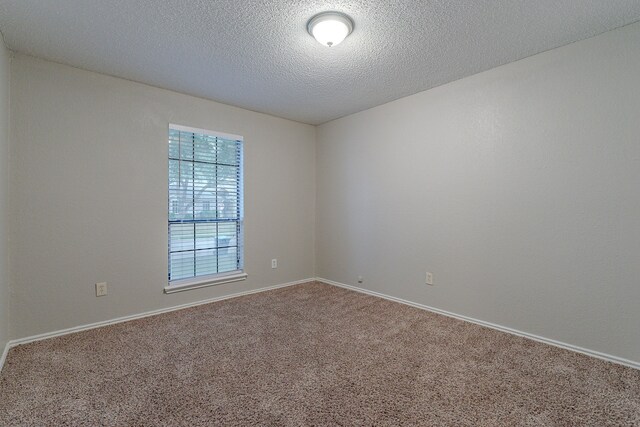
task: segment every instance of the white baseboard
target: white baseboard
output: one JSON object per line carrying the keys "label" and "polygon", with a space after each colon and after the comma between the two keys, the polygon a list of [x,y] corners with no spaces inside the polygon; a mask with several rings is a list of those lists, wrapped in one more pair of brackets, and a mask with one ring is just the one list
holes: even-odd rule
{"label": "white baseboard", "polygon": [[301,280],[275,285],[265,287],[253,290],[245,291],[185,304],[150,311],[103,321],[45,333],[18,339],[11,340],[6,343],[0,362],[0,371],[2,370],[8,353],[11,348],[20,345],[55,337],[115,324],[157,315],[196,306],[224,300],[267,291],[315,281],[314,277]]}
{"label": "white baseboard", "polygon": [[378,297],[435,313],[476,324],[504,332],[523,337],[547,344],[587,355],[593,357],[637,369],[640,369],[640,362],[633,361],[597,351],[584,348],[518,330],[489,322],[450,312],[433,307],[410,301],[384,294],[326,279],[317,277],[316,281],[362,293]]}
{"label": "white baseboard", "polygon": [[432,312],[487,327],[547,344],[584,354],[593,357],[634,368],[640,370],[640,363],[626,359],[539,336],[500,325],[476,319],[395,297],[318,277],[305,279],[232,294],[180,305],[117,318],[37,335],[13,340],[6,343],[0,361],[0,372],[4,366],[10,348],[32,342],[92,329],[178,310],[214,302],[295,285],[315,281],[386,299]]}
{"label": "white baseboard", "polygon": [[1,373],[2,369],[4,366],[5,361],[10,348],[10,342],[7,342],[4,347],[2,354],[2,355],[0,358],[0,371]]}

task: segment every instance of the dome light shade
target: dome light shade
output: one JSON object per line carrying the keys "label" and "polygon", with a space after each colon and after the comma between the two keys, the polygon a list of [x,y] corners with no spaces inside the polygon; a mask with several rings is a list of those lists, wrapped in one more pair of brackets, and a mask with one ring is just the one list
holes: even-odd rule
{"label": "dome light shade", "polygon": [[352,19],[348,16],[339,12],[323,12],[311,18],[307,25],[307,30],[317,41],[326,46],[331,47],[335,46],[342,42],[353,30],[354,25]]}

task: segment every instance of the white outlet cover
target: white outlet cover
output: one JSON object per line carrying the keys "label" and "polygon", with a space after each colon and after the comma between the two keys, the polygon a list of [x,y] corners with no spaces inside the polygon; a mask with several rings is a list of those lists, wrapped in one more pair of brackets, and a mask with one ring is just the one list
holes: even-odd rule
{"label": "white outlet cover", "polygon": [[429,272],[427,272],[426,275],[426,284],[431,285],[433,285],[434,284],[433,279],[433,274]]}
{"label": "white outlet cover", "polygon": [[95,284],[96,296],[98,297],[107,295],[107,283],[105,282],[100,282]]}

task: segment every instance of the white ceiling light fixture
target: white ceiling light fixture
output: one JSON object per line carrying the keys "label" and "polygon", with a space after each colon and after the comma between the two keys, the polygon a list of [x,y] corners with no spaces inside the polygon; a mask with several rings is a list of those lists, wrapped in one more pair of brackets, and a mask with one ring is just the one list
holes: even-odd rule
{"label": "white ceiling light fixture", "polygon": [[339,12],[323,12],[316,15],[310,19],[307,25],[308,32],[320,43],[326,46],[331,47],[335,46],[342,42],[353,30],[354,26],[353,20],[346,14]]}

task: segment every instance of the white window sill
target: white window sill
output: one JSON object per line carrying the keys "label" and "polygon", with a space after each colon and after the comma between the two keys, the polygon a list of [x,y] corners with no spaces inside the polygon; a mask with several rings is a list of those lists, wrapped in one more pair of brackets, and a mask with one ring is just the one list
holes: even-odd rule
{"label": "white window sill", "polygon": [[180,280],[172,281],[169,285],[164,288],[164,293],[169,294],[194,289],[196,289],[239,281],[243,281],[247,278],[247,274],[242,271],[237,271],[222,275],[214,275],[198,277]]}

